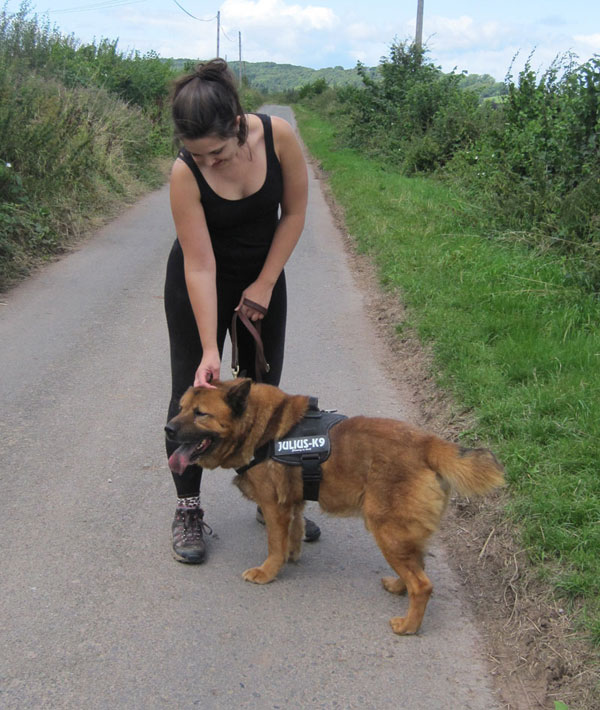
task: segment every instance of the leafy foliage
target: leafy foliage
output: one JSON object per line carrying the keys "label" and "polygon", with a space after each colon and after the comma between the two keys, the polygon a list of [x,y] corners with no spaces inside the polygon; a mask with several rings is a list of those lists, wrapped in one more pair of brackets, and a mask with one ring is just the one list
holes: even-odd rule
{"label": "leafy foliage", "polygon": [[320,78],[308,84],[303,85],[298,91],[298,97],[301,99],[317,96],[324,93],[328,87],[326,80],[324,78]]}
{"label": "leafy foliage", "polygon": [[506,83],[497,81],[489,74],[480,75],[476,74],[465,74],[460,77],[458,84],[461,89],[472,91],[481,99],[486,99],[504,96],[509,92]]}
{"label": "leafy foliage", "polygon": [[0,59],[23,73],[32,71],[43,76],[57,80],[68,88],[87,87],[100,87],[143,109],[154,118],[159,117],[173,72],[170,64],[159,58],[154,51],[141,56],[138,52],[120,53],[117,48],[117,41],[102,39],[96,44],[82,44],[71,35],[67,36],[61,34],[58,29],[30,14],[30,2],[24,2],[17,13],[10,15],[4,9],[0,14]]}
{"label": "leafy foliage", "polygon": [[425,60],[425,50],[412,45],[401,43],[392,45],[390,58],[382,60],[375,79],[360,63],[358,69],[363,81],[363,88],[348,88],[338,92],[340,111],[345,117],[341,132],[344,143],[359,148],[374,157],[382,157],[401,168],[407,174],[434,170],[446,164],[456,150],[471,140],[476,127],[474,119],[479,102],[477,94],[459,89],[460,75],[444,74],[441,70]]}
{"label": "leafy foliage", "polygon": [[119,54],[115,42],[103,40],[97,45],[81,45],[71,36],[66,37],[29,14],[29,3],[24,3],[16,14],[10,15],[3,9],[0,14],[0,285],[7,283],[10,275],[23,271],[32,256],[37,258],[53,253],[84,229],[86,223],[94,214],[109,213],[112,205],[138,190],[140,184],[155,184],[161,178],[154,159],[171,152],[170,125],[164,106],[172,73],[169,65],[155,55]]}
{"label": "leafy foliage", "polygon": [[558,60],[538,78],[528,62],[515,83],[509,82],[507,100],[497,107],[497,120],[490,121],[470,150],[456,155],[449,174],[461,182],[474,202],[486,209],[496,230],[518,232],[521,238],[539,247],[552,249],[568,257],[571,265],[568,278],[573,282],[595,290],[600,288],[600,114],[600,57],[578,66],[567,56]]}
{"label": "leafy foliage", "polygon": [[[600,290],[600,57],[577,66],[570,54],[558,59],[539,77],[528,62],[515,83],[508,75],[502,92],[492,78],[444,74],[425,59],[426,51],[409,44],[393,44],[389,58],[383,58],[376,78],[359,67],[363,82],[362,88],[348,87],[319,94],[308,85],[303,95],[321,114],[336,122],[338,145],[349,146],[401,170],[404,174],[431,173],[461,186],[465,197],[465,208],[477,221],[482,212],[487,215],[489,234],[553,252],[565,260],[565,282],[595,291]],[[480,100],[493,91],[497,99]]]}

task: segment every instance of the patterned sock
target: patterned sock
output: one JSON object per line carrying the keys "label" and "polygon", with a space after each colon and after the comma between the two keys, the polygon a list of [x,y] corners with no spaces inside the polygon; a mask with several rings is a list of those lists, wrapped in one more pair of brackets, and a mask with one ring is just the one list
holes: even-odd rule
{"label": "patterned sock", "polygon": [[191,509],[200,508],[200,495],[196,496],[179,498],[178,496],[177,500],[177,509]]}

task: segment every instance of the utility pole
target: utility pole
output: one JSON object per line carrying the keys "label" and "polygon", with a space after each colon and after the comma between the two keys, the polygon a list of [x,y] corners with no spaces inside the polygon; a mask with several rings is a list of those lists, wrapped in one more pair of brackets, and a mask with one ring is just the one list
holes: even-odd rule
{"label": "utility pole", "polygon": [[239,40],[239,84],[241,88],[242,82],[242,38],[241,31],[238,32]]}
{"label": "utility pole", "polygon": [[422,45],[423,23],[423,18],[424,0],[418,0],[417,10],[416,31],[415,41],[415,45],[417,49],[421,49]]}
{"label": "utility pole", "polygon": [[219,58],[220,56],[220,11],[218,11],[217,14],[217,48],[216,57]]}

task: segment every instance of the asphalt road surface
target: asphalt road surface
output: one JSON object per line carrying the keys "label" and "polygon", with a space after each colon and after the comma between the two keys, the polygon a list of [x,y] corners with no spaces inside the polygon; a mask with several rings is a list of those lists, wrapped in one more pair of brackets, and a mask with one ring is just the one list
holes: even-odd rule
{"label": "asphalt road surface", "polygon": [[[254,507],[231,485],[231,471],[206,472],[201,499],[214,534],[209,540],[209,558],[203,566],[185,566],[171,559],[170,527],[174,510],[174,488],[165,462],[162,433],[169,394],[168,347],[162,300],[163,267],[174,236],[166,187],[149,195],[74,251],[3,297],[0,307],[1,484],[0,503],[0,707],[6,710],[61,708],[96,710],[319,708],[323,709],[492,710],[501,707],[493,692],[482,646],[441,548],[435,545],[426,565],[435,588],[419,636],[401,637],[392,634],[387,619],[403,613],[407,600],[386,593],[379,578],[391,572],[359,518],[328,519],[313,502],[308,509],[324,530],[320,542],[306,546],[300,563],[286,566],[276,581],[263,587],[243,582],[241,571],[265,559],[265,529],[254,520]],[[311,176],[308,220],[304,235],[287,269],[290,307],[283,390],[319,396],[320,406],[345,412],[410,418],[410,407],[387,382],[384,367],[373,354],[377,346],[362,294],[349,269],[341,240],[316,179]],[[288,108],[268,108],[294,122]],[[222,377],[229,377],[226,356]]]}

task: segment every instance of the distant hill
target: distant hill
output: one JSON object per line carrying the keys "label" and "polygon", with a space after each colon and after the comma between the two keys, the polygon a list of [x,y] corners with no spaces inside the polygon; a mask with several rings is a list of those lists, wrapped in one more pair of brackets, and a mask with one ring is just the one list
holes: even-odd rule
{"label": "distant hill", "polygon": [[[324,78],[329,86],[338,87],[349,85],[361,86],[362,81],[355,68],[351,69],[345,69],[340,66],[315,70],[310,68],[288,64],[279,64],[272,62],[242,62],[243,75],[251,87],[265,93],[277,93],[296,89]],[[173,59],[172,62],[176,69],[183,71],[185,63],[190,60],[182,59]],[[239,73],[239,62],[230,60],[229,65],[237,77]]]}
{"label": "distant hill", "polygon": [[[250,86],[264,94],[272,94],[294,90],[322,79],[331,87],[354,86],[362,86],[362,80],[356,69],[345,69],[340,66],[315,70],[310,68],[289,64],[280,64],[273,62],[242,62],[243,76]],[[507,88],[502,82],[498,82],[490,75],[466,74],[460,78],[459,87],[476,92],[481,99],[499,96],[507,93]],[[183,72],[186,64],[196,61],[179,58],[171,60],[176,70]],[[239,76],[239,62],[233,61],[228,63],[235,75]],[[367,68],[368,73],[373,77],[377,74],[378,67]]]}

